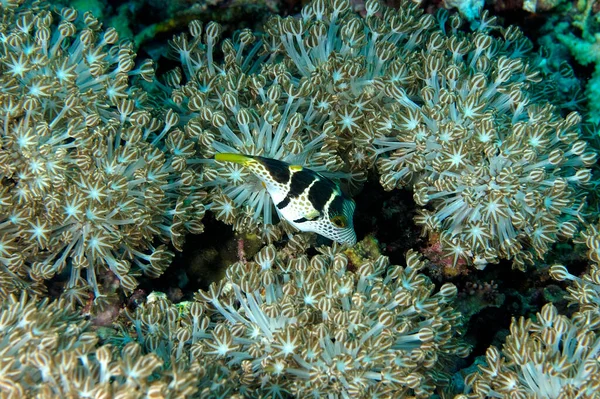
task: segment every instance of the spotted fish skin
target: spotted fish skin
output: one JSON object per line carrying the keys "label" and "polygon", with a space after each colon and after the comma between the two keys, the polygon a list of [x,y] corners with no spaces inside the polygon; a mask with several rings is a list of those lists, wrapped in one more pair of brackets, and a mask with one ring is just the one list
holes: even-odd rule
{"label": "spotted fish skin", "polygon": [[353,227],[354,201],[342,192],[337,184],[325,176],[304,167],[265,157],[226,153],[215,154],[215,160],[219,161],[240,163],[245,166],[259,179],[263,182],[276,207],[279,214],[300,231],[317,233],[338,242],[352,245],[356,243],[356,235]]}

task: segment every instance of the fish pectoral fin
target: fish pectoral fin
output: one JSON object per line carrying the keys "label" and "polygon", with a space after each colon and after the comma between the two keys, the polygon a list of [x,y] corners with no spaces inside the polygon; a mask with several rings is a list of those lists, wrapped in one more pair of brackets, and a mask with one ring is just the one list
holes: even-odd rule
{"label": "fish pectoral fin", "polygon": [[313,209],[313,210],[308,212],[301,217],[301,218],[293,220],[293,222],[297,224],[299,223],[303,223],[307,222],[312,221],[320,217],[321,213],[318,211]]}
{"label": "fish pectoral fin", "polygon": [[321,213],[315,209],[313,209],[305,214],[304,217],[306,220],[311,221],[316,219],[321,216]]}
{"label": "fish pectoral fin", "polygon": [[241,154],[229,153],[217,153],[214,157],[215,161],[226,162],[231,162],[246,165],[254,160],[252,157]]}

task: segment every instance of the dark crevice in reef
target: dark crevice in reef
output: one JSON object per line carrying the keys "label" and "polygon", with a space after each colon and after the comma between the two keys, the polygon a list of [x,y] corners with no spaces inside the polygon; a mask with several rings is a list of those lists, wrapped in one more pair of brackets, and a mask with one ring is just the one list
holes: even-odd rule
{"label": "dark crevice in reef", "polygon": [[[480,271],[472,270],[467,276],[463,276],[457,281],[453,281],[459,289],[456,307],[469,319],[466,323],[465,339],[473,345],[473,349],[466,362],[471,363],[479,356],[483,356],[490,344],[501,348],[509,331],[511,320],[522,317],[535,319],[537,314],[546,303],[551,303],[558,308],[560,313],[569,316],[573,313],[574,309],[567,304],[565,288],[567,284],[553,280],[549,274],[549,266],[555,263],[564,263],[573,274],[578,275],[586,270],[586,262],[581,261],[571,246],[566,244],[555,244],[545,262],[538,262],[536,266],[531,266],[525,271],[512,269],[509,261],[503,261],[498,264],[493,264]],[[474,283],[480,286],[493,282],[493,288],[472,289]]]}
{"label": "dark crevice in reef", "polygon": [[423,245],[423,240],[420,235],[420,229],[414,223],[413,219],[416,213],[416,205],[413,200],[411,191],[398,189],[388,192],[383,189],[376,179],[369,179],[360,193],[354,197],[356,208],[354,220],[357,237],[359,241],[369,234],[373,235],[379,242],[382,248],[382,253],[390,258],[391,264],[405,265],[405,253],[411,248],[416,250]]}
{"label": "dark crevice in reef", "polygon": [[508,329],[510,325],[511,315],[503,306],[499,308],[487,308],[482,310],[471,318],[465,337],[466,341],[473,345],[472,350],[469,357],[465,359],[466,364],[470,364],[474,362],[475,358],[485,355],[485,353],[490,344],[495,343],[497,347],[501,347],[501,343],[508,333]]}
{"label": "dark crevice in reef", "polygon": [[206,290],[212,282],[220,280],[227,266],[237,261],[237,244],[234,232],[231,227],[215,219],[208,211],[203,221],[206,231],[210,231],[210,234],[204,233],[197,235],[187,234],[185,243],[181,252],[170,249],[176,253],[172,263],[162,276],[156,279],[143,279],[138,288],[148,292],[155,291],[164,292],[169,297],[176,301],[192,299],[194,293],[200,289]]}

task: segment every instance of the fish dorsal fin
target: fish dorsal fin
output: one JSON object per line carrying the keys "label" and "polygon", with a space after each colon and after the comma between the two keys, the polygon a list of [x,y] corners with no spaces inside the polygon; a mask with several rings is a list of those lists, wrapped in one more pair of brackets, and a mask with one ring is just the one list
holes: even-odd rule
{"label": "fish dorsal fin", "polygon": [[215,161],[227,162],[231,162],[240,164],[245,165],[252,161],[253,159],[252,157],[241,154],[229,153],[217,153],[214,157]]}
{"label": "fish dorsal fin", "polygon": [[291,171],[298,172],[304,169],[303,168],[301,165],[289,165],[289,168]]}

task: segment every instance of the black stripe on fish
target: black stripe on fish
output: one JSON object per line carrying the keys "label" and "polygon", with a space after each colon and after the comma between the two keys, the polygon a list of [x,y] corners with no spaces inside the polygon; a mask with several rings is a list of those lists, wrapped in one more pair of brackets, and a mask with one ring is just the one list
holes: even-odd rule
{"label": "black stripe on fish", "polygon": [[253,157],[262,164],[267,170],[273,179],[278,183],[283,184],[287,184],[290,178],[290,173],[289,166],[287,163],[274,159],[257,156]]}
{"label": "black stripe on fish", "polygon": [[290,187],[287,196],[292,198],[296,198],[300,196],[314,181],[317,177],[316,173],[306,169],[300,171],[292,174],[291,178]]}
{"label": "black stripe on fish", "polygon": [[309,221],[313,221],[319,218],[323,214],[320,212],[315,212],[317,211],[313,212],[315,213],[311,212],[305,216],[298,219],[294,220],[295,223],[301,223]]}
{"label": "black stripe on fish", "polygon": [[343,215],[344,213],[344,205],[346,200],[343,195],[337,194],[331,202],[329,206],[328,212],[330,217],[332,217],[336,215]]}
{"label": "black stripe on fish", "polygon": [[324,208],[326,204],[331,198],[332,193],[335,191],[335,187],[334,183],[327,179],[320,179],[313,184],[310,188],[308,195],[308,199],[312,205],[317,211],[321,212]]}
{"label": "black stripe on fish", "polygon": [[282,209],[286,207],[290,202],[290,200],[289,196],[286,196],[283,200],[276,204],[277,208],[281,210]]}

